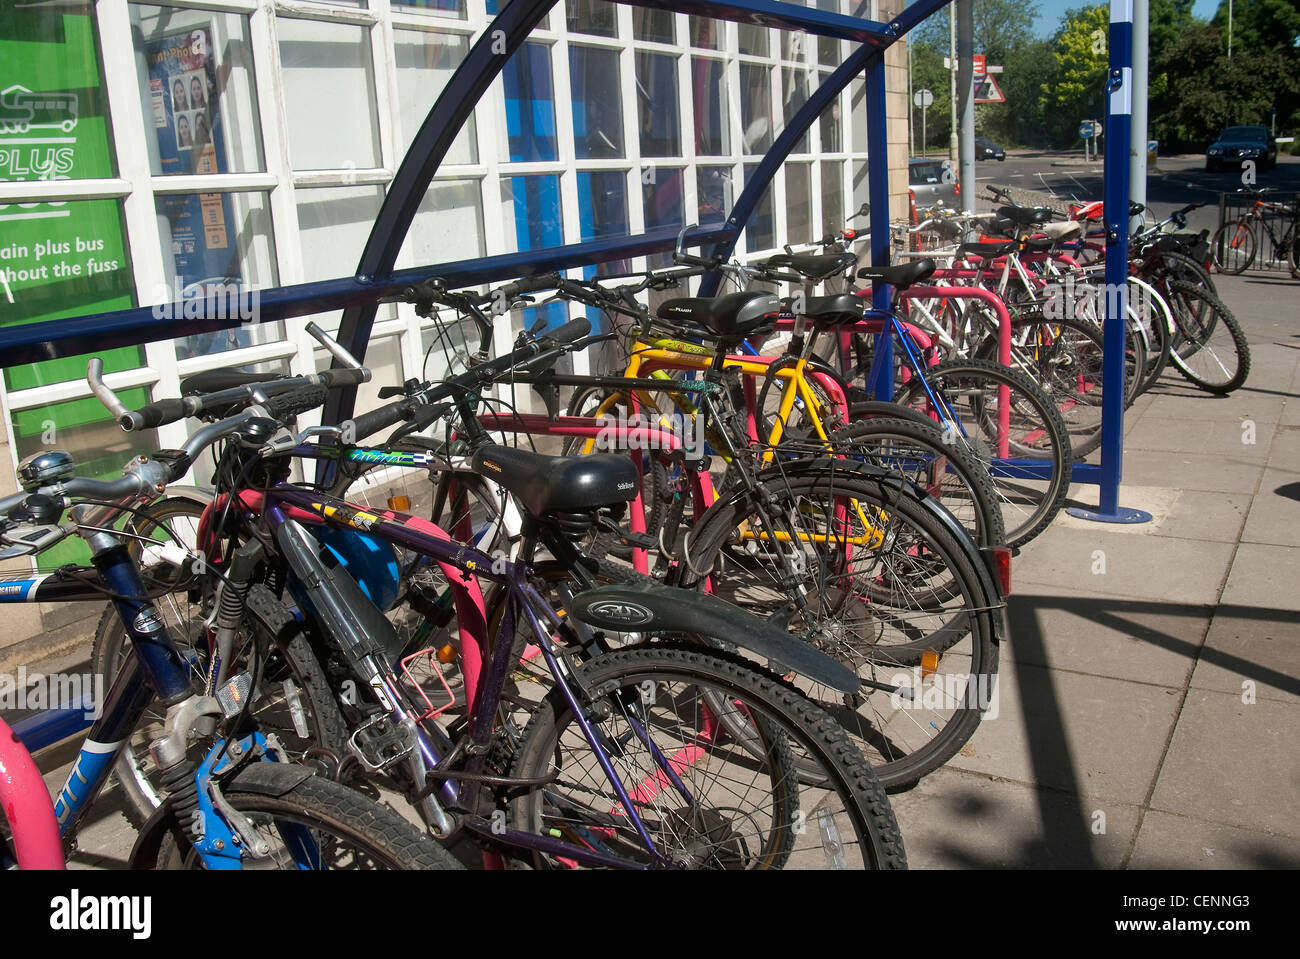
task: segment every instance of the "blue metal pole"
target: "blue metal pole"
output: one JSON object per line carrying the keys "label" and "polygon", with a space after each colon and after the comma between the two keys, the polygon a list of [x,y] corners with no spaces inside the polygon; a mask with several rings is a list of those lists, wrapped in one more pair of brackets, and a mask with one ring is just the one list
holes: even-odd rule
{"label": "blue metal pole", "polygon": [[[890,260],[889,180],[885,66],[882,54],[869,63],[866,72],[865,104],[867,120],[869,196],[871,233],[871,261],[874,266],[887,266]],[[877,337],[873,369],[876,373],[875,382],[868,382],[868,389],[873,391],[877,400],[892,400],[893,378],[893,346],[891,328],[887,325]],[[891,285],[876,281],[873,288],[873,307],[878,310],[889,310],[892,292]]]}
{"label": "blue metal pole", "polygon": [[1098,510],[1092,511],[1074,508],[1068,511],[1073,515],[1101,522],[1134,523],[1150,521],[1151,514],[1118,505],[1122,474],[1125,361],[1130,194],[1129,165],[1133,87],[1133,0],[1110,0],[1109,63],[1106,82],[1107,104],[1104,168],[1104,217],[1106,229],[1103,399],[1101,479]]}

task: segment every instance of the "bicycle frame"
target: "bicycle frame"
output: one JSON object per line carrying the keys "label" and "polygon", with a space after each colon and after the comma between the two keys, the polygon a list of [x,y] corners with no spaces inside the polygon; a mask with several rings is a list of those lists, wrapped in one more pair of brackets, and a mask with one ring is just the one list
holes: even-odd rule
{"label": "bicycle frame", "polygon": [[[454,595],[459,622],[470,735],[463,780],[449,771],[435,791],[444,803],[468,807],[471,813],[461,818],[461,825],[487,840],[595,866],[630,868],[627,862],[569,842],[495,824],[481,814],[472,780],[484,773],[496,715],[506,679],[516,663],[512,656],[516,612],[521,610],[555,682],[652,860],[660,866],[669,863],[655,848],[630,796],[567,680],[551,634],[568,628],[528,580],[526,565],[497,559],[457,541],[430,520],[388,509],[367,510],[317,492],[282,484],[265,491],[246,489],[238,491],[238,503],[250,518],[275,530],[290,520],[313,525],[326,524],[362,531],[431,558],[445,572]],[[416,747],[431,771],[450,755],[453,745],[439,727],[413,715],[402,705],[406,700],[390,671],[385,690],[393,719],[413,725]],[[482,653],[488,641],[487,616],[479,578],[506,588],[506,611],[496,633],[491,659],[485,662]],[[221,494],[206,509],[198,530],[200,547],[213,559],[218,545],[211,532],[210,518],[223,508],[228,494]],[[691,798],[667,759],[657,752],[644,733],[639,733],[653,752],[663,774],[689,803]]]}

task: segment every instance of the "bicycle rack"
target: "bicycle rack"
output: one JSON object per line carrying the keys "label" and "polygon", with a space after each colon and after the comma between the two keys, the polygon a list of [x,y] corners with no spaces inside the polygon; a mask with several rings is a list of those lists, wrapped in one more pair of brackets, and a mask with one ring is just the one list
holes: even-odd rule
{"label": "bicycle rack", "polygon": [[[306,315],[343,309],[337,340],[363,362],[380,298],[393,295],[436,274],[450,287],[488,283],[673,250],[676,229],[394,271],[394,265],[427,188],[480,98],[559,0],[509,0],[473,45],[430,110],[393,178],[353,276],[260,290],[257,323],[272,323]],[[949,0],[915,0],[887,24],[777,0],[636,0],[636,5],[781,28],[859,44],[813,93],[786,125],[739,194],[725,223],[694,230],[687,242],[726,258],[788,155],[826,106],[856,77],[865,77],[872,264],[887,265],[890,251],[885,51],[921,22],[948,5]],[[7,367],[172,338],[176,327],[167,317],[184,315],[184,303],[170,308],[150,306],[0,329],[0,365]],[[1105,209],[1128,211],[1132,72],[1132,1],[1111,0],[1105,181]],[[1132,522],[1134,512],[1118,507],[1122,450],[1124,310],[1122,304],[1116,316],[1106,318],[1102,464],[1074,466],[1074,481],[1100,485],[1100,507],[1087,517],[1110,522]],[[71,736],[70,710],[54,710],[23,724],[24,741],[47,743],[55,728]],[[341,423],[354,413],[355,387],[332,392],[322,420],[326,423]],[[235,310],[230,317],[187,320],[187,333],[196,334],[238,327],[243,322]],[[1107,247],[1127,252],[1128,218],[1107,216]],[[1126,289],[1126,256],[1107,257],[1107,283]],[[872,294],[875,308],[888,309],[892,291],[881,283]],[[717,274],[703,279],[701,295],[715,293],[721,279]],[[877,354],[892,358],[890,337],[878,337]]]}

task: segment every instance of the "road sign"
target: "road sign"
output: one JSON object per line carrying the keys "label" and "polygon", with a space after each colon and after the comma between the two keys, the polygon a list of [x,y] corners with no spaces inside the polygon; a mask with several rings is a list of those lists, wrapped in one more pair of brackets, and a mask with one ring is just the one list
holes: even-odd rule
{"label": "road sign", "polygon": [[973,72],[976,77],[981,77],[985,75],[986,69],[986,56],[981,54],[979,55],[973,55]]}
{"label": "road sign", "polygon": [[914,103],[917,107],[926,108],[932,104],[934,100],[933,93],[928,89],[918,89],[914,95]]}
{"label": "road sign", "polygon": [[1007,102],[1005,97],[994,77],[987,74],[976,79],[974,94],[974,103],[998,103]]}
{"label": "road sign", "polygon": [[1078,134],[1081,138],[1086,140],[1094,136],[1094,131],[1092,121],[1085,121],[1079,125]]}

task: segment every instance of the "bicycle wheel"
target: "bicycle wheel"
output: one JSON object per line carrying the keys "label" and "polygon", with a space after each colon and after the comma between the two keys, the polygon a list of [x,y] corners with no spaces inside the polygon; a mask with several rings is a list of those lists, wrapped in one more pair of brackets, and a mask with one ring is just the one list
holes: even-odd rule
{"label": "bicycle wheel", "polygon": [[[1103,402],[1104,349],[1100,329],[1091,322],[1071,319],[1047,319],[1041,314],[1022,314],[1013,319],[1011,333],[1011,367],[1026,375],[1050,396],[1066,425],[1075,459],[1084,456],[1100,445]],[[998,342],[988,337],[974,355],[980,359],[996,363]],[[1137,362],[1132,351],[1126,351],[1133,367]]]}
{"label": "bicycle wheel", "polygon": [[[993,458],[988,462],[1004,518],[1008,547],[1023,546],[1048,526],[1061,509],[1069,487],[1073,454],[1069,431],[1053,400],[1036,384],[1021,373],[988,361],[953,359],[925,369],[925,381],[915,380],[898,399],[900,403],[931,415],[963,445],[977,452],[984,450]],[[946,409],[936,409],[924,389],[927,383]]]}
{"label": "bicycle wheel", "polygon": [[[1218,292],[1211,274],[1204,264],[1192,257],[1180,253],[1166,252],[1161,255],[1164,277],[1168,280],[1181,280],[1203,287],[1209,294],[1217,296]],[[1148,277],[1154,283],[1154,278]]]}
{"label": "bicycle wheel", "polygon": [[[557,690],[547,697],[529,724],[511,775],[547,783],[528,787],[512,802],[513,825],[539,835],[562,837],[638,868],[649,865],[723,869],[894,869],[907,867],[901,838],[884,790],[840,726],[798,691],[736,656],[673,644],[652,644],[606,653],[577,668],[579,684],[591,692],[581,709],[606,751],[651,844],[647,846],[600,765],[569,702]],[[811,785],[794,771],[795,760],[816,765],[821,777]],[[574,861],[538,854],[536,865],[573,866]],[[717,715],[719,709],[732,713],[730,724]]]}
{"label": "bicycle wheel", "polygon": [[[231,806],[245,816],[260,837],[266,840],[271,850],[267,859],[245,859],[245,867],[290,870],[320,869],[343,870],[457,870],[463,868],[458,860],[391,808],[332,781],[313,776],[273,795],[240,787],[238,779],[222,791]],[[198,870],[205,868],[201,856],[172,828],[158,853],[158,868]]]}
{"label": "bicycle wheel", "polygon": [[1219,299],[1208,294],[1201,288],[1176,281],[1170,284],[1169,304],[1177,333],[1176,342],[1182,344],[1171,351],[1170,359],[1184,377],[1195,385],[1211,393],[1227,394],[1245,384],[1250,368],[1250,351],[1245,335],[1236,320]]}
{"label": "bicycle wheel", "polygon": [[995,601],[986,595],[974,564],[982,561],[956,525],[949,526],[909,483],[861,470],[836,468],[782,479],[770,472],[763,485],[782,502],[783,515],[774,519],[758,494],[717,505],[702,519],[678,568],[681,586],[706,590],[767,620],[786,623],[790,632],[854,669],[864,686],[848,697],[799,677],[794,682],[844,726],[888,789],[906,787],[948,760],[973,734],[996,683],[997,654],[989,608]]}
{"label": "bicycle wheel", "polygon": [[1128,279],[1130,307],[1136,310],[1147,351],[1147,359],[1141,371],[1141,378],[1134,395],[1140,395],[1148,390],[1160,377],[1168,363],[1171,349],[1171,329],[1173,322],[1168,305],[1155,287],[1138,277],[1130,275]]}
{"label": "bicycle wheel", "polygon": [[1285,243],[1287,251],[1287,259],[1290,275],[1294,278],[1300,278],[1300,220],[1291,223],[1289,242]]}
{"label": "bicycle wheel", "polygon": [[[1001,545],[1005,538],[1005,528],[996,490],[986,464],[955,444],[944,444],[942,431],[930,420],[920,422],[900,418],[869,418],[839,430],[830,437],[836,453],[902,476],[923,489],[953,515],[977,544],[983,547]],[[887,403],[901,413],[906,408]]]}
{"label": "bicycle wheel", "polygon": [[1216,230],[1211,239],[1211,248],[1213,260],[1221,272],[1230,275],[1237,275],[1249,268],[1255,259],[1257,241],[1248,218],[1241,218],[1228,222]]}

